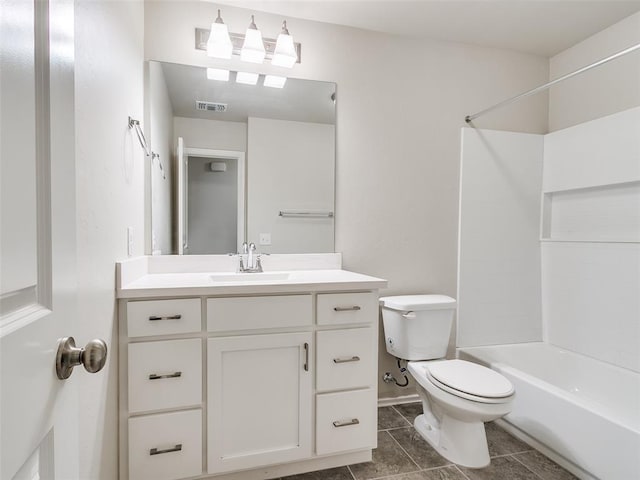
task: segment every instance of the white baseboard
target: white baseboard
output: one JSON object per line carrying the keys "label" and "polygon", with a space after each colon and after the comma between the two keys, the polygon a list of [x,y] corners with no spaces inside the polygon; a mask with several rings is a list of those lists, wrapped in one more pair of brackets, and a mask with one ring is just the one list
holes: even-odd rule
{"label": "white baseboard", "polygon": [[412,394],[394,397],[386,397],[378,399],[378,407],[382,407],[396,405],[418,402],[420,401],[420,396],[416,393]]}

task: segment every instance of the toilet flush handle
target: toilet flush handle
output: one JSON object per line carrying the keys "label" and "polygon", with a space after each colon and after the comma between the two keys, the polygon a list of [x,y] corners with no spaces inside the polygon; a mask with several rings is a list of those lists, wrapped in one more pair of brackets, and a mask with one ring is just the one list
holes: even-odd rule
{"label": "toilet flush handle", "polygon": [[407,319],[415,319],[416,317],[416,316],[415,312],[411,311],[407,311],[407,312],[402,313],[402,316]]}

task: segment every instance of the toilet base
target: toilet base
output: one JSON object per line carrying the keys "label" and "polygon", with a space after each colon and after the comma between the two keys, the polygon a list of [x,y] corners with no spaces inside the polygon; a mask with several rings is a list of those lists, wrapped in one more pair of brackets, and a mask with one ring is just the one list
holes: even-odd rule
{"label": "toilet base", "polygon": [[414,419],[414,426],[417,432],[442,456],[453,463],[470,468],[484,468],[490,464],[490,459],[483,421],[473,422],[463,422],[444,415],[438,426],[433,416],[430,423],[423,413]]}

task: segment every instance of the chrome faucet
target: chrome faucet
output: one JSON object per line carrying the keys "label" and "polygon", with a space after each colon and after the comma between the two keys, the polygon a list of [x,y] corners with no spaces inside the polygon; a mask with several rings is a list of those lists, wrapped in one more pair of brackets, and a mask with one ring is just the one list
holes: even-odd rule
{"label": "chrome faucet", "polygon": [[[259,273],[264,271],[262,270],[260,255],[256,254],[256,246],[253,242],[248,245],[245,241],[242,246],[242,253],[239,257],[239,272],[246,273]],[[246,254],[246,267],[242,260]]]}

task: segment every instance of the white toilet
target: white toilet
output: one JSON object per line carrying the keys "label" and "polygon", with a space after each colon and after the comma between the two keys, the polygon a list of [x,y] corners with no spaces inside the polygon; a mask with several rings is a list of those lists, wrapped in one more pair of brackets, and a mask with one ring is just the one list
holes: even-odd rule
{"label": "white toilet", "polygon": [[408,361],[408,369],[417,383],[417,389],[422,401],[424,413],[415,419],[414,426],[423,438],[441,455],[454,463],[471,468],[485,468],[490,462],[484,424],[510,413],[514,390],[513,385],[503,376],[487,367],[461,360],[443,360],[447,349],[456,302],[453,298],[442,295],[385,296],[381,300],[386,348],[391,355]]}

